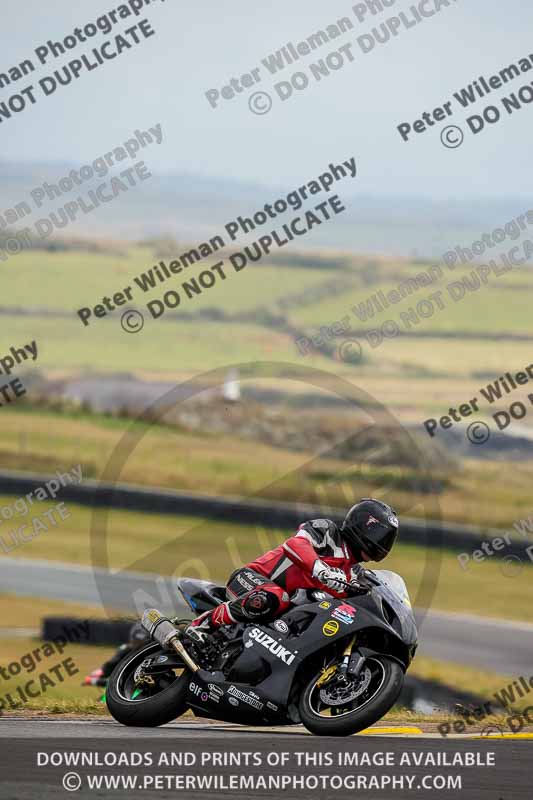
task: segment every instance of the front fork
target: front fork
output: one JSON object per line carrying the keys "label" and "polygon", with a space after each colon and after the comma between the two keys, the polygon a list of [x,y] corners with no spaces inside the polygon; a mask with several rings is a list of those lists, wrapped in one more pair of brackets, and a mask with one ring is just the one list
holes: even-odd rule
{"label": "front fork", "polygon": [[330,680],[335,675],[345,681],[352,680],[358,677],[366,659],[355,647],[356,643],[356,636],[354,635],[348,642],[343,653],[340,664],[337,663],[324,668],[317,682],[318,687],[322,686]]}

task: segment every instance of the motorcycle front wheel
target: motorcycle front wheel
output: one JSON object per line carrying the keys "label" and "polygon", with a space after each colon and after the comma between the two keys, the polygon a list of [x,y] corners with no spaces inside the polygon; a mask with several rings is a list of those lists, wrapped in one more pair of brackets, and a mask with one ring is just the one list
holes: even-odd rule
{"label": "motorcycle front wheel", "polygon": [[391,709],[403,688],[404,672],[400,664],[384,656],[378,654],[367,658],[360,673],[356,679],[344,678],[338,671],[324,683],[324,669],[309,681],[300,698],[299,711],[302,723],[311,733],[324,736],[349,736],[370,726],[379,720]]}
{"label": "motorcycle front wheel", "polygon": [[187,707],[185,700],[190,673],[185,666],[165,668],[163,659],[161,668],[156,673],[149,676],[149,681],[138,680],[139,671],[144,660],[162,658],[169,655],[158,643],[153,642],[128,655],[116,666],[109,679],[106,690],[106,701],[108,709],[115,720],[126,726],[156,727],[167,723],[182,715]]}

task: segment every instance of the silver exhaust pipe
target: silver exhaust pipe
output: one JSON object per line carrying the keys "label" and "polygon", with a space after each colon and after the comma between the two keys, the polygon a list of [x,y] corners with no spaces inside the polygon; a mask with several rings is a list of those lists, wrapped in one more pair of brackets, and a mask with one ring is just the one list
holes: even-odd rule
{"label": "silver exhaust pipe", "polygon": [[180,633],[171,620],[163,615],[156,609],[148,609],[143,613],[141,624],[154,640],[160,643],[164,648],[168,649],[172,648],[178,653],[184,662],[191,671],[197,672],[200,668],[186,650],[180,640]]}

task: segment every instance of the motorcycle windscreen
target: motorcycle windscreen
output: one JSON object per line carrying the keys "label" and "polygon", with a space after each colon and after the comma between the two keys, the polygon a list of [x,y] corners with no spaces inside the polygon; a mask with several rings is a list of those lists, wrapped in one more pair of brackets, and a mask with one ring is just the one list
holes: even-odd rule
{"label": "motorcycle windscreen", "polygon": [[394,608],[401,626],[402,633],[402,637],[406,643],[415,643],[418,638],[417,628],[409,596],[405,582],[398,574],[388,570],[373,570],[375,576],[379,581],[381,586],[375,588],[383,597]]}
{"label": "motorcycle windscreen", "polygon": [[410,608],[411,608],[411,602],[407,587],[402,577],[398,574],[389,570],[372,570],[378,579],[384,583],[398,596],[399,600]]}

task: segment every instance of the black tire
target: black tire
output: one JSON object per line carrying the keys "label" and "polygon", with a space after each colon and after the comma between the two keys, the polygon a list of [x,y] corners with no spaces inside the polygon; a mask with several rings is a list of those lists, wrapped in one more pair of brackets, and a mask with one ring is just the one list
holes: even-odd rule
{"label": "black tire", "polygon": [[129,699],[124,689],[125,684],[146,656],[153,655],[159,651],[162,655],[166,652],[158,643],[152,642],[146,646],[136,650],[124,658],[114,669],[109,679],[106,690],[106,701],[108,709],[115,720],[126,726],[149,727],[156,727],[170,722],[183,714],[187,708],[185,699],[187,691],[187,686],[190,676],[189,670],[184,668],[183,672],[169,685],[156,693],[146,697],[137,699]]}
{"label": "black tire", "polygon": [[399,663],[384,656],[377,655],[372,657],[372,661],[379,662],[383,670],[383,681],[375,695],[373,696],[360,707],[339,716],[321,716],[313,709],[311,700],[313,691],[318,678],[317,674],[310,680],[300,698],[299,705],[299,711],[302,723],[313,734],[325,736],[349,736],[372,725],[381,719],[392,707],[396,701],[403,687],[404,671]]}

